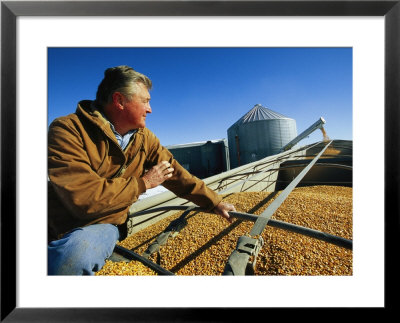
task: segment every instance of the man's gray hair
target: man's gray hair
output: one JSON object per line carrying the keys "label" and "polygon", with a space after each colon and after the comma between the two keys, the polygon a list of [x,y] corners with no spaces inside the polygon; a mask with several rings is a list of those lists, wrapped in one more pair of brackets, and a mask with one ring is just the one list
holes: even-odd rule
{"label": "man's gray hair", "polygon": [[136,84],[141,83],[145,85],[148,90],[150,90],[152,86],[151,80],[146,76],[136,71],[132,68],[125,65],[109,68],[104,72],[104,78],[98,87],[96,95],[96,104],[102,107],[106,104],[112,101],[112,94],[116,92],[120,92],[130,100],[131,100],[136,91]]}

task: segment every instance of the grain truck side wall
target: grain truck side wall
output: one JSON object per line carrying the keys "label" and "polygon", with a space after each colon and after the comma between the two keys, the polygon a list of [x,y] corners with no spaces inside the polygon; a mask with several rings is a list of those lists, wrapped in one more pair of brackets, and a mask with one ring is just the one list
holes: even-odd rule
{"label": "grain truck side wall", "polygon": [[229,169],[229,158],[226,151],[226,141],[221,140],[219,141],[212,141],[196,144],[189,144],[185,146],[175,147],[168,147],[168,148],[178,162],[191,173],[199,178],[203,179],[225,171]]}
{"label": "grain truck side wall", "polygon": [[199,178],[204,178],[209,177],[227,170],[226,169],[226,165],[224,162],[225,157],[224,150],[224,143],[222,142],[216,143],[208,142],[200,147],[201,155],[201,160],[204,172],[202,177]]}
{"label": "grain truck side wall", "polygon": [[169,149],[170,151],[173,155],[176,160],[186,169],[190,172],[197,176],[198,173],[204,171],[202,170],[201,159],[201,152],[199,147],[197,146],[191,146],[193,147],[179,148],[175,148],[177,149],[171,148]]}
{"label": "grain truck side wall", "polygon": [[[352,171],[338,168],[334,167],[324,166],[326,167],[318,166],[314,166],[307,174],[301,182],[296,186],[301,187],[317,185],[339,186],[352,187]],[[291,170],[287,170],[280,172],[278,178],[276,188],[278,190],[282,190],[305,168],[298,168]]]}
{"label": "grain truck side wall", "polygon": [[230,163],[231,168],[235,168],[239,166],[239,161],[237,160],[241,158],[237,154],[240,153],[240,149],[239,152],[237,148],[238,138],[236,138],[236,137],[238,130],[236,129],[238,129],[237,125],[232,125],[227,131],[228,143],[228,147]]}

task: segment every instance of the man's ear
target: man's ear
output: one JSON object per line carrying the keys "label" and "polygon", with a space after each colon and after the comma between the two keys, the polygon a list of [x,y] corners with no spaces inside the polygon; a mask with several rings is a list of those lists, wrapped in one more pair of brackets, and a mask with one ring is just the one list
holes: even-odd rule
{"label": "man's ear", "polygon": [[112,99],[114,106],[121,110],[123,109],[123,107],[124,97],[122,93],[118,92],[114,92],[112,95]]}

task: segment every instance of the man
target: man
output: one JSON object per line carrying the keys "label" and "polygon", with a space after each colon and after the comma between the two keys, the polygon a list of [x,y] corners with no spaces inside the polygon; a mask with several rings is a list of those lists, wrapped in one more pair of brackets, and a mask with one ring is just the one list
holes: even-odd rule
{"label": "man", "polygon": [[79,103],[75,113],[54,120],[50,126],[48,136],[48,171],[49,175],[48,196],[48,275],[92,275],[104,265],[105,261],[112,253],[117,241],[125,238],[127,215],[130,206],[147,190],[161,184],[179,196],[220,215],[229,220],[228,212],[236,210],[233,205],[221,202],[222,198],[206,186],[204,182],[188,173],[160,143],[156,136],[145,127],[146,115],[151,112],[149,91],[153,85],[149,78],[127,66],[119,66],[105,70],[103,79],[98,88],[95,101],[84,100]]}

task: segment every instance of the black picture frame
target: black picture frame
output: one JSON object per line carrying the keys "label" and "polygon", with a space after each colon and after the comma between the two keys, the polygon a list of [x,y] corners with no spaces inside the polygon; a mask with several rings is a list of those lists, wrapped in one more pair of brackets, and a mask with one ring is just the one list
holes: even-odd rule
{"label": "black picture frame", "polygon": [[384,310],[396,310],[397,305],[393,295],[399,282],[395,257],[398,253],[392,239],[399,234],[399,150],[400,66],[400,0],[392,1],[387,0],[373,1],[366,0],[346,1],[325,0],[303,1],[284,1],[261,0],[257,1],[1,1],[1,8],[1,321],[10,322],[84,322],[88,321],[105,322],[148,322],[231,321],[238,321],[246,309],[245,316],[249,319],[251,314],[255,320],[263,309],[233,308],[106,308],[17,308],[16,273],[16,213],[17,209],[16,156],[17,133],[16,112],[16,91],[17,83],[16,72],[17,38],[16,21],[18,16],[383,16],[385,20],[385,142],[384,169],[385,193],[385,303]]}

